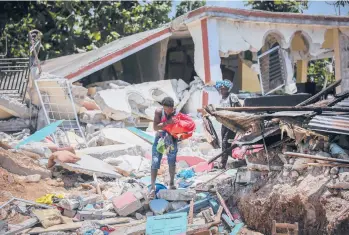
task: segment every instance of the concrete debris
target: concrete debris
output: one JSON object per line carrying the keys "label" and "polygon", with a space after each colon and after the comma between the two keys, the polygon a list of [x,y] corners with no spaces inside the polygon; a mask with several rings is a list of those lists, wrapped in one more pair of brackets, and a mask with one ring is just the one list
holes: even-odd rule
{"label": "concrete debris", "polygon": [[[164,234],[168,233],[189,234],[249,234],[250,228],[265,234],[271,234],[273,220],[282,221],[286,224],[299,222],[300,231],[306,234],[348,234],[347,222],[349,218],[347,205],[349,200],[349,156],[348,131],[343,123],[339,132],[335,127],[346,120],[346,95],[338,94],[334,100],[314,105],[309,105],[315,97],[297,106],[266,106],[250,107],[248,97],[277,101],[273,95],[260,97],[256,94],[238,94],[237,98],[244,107],[215,107],[220,98],[218,92],[200,78],[191,75],[190,79],[168,79],[133,84],[112,78],[124,79],[121,62],[115,68],[115,77],[103,70],[98,76],[94,74],[71,86],[71,98],[67,88],[72,84],[63,78],[44,73],[35,81],[41,96],[31,88],[30,103],[26,104],[6,96],[0,95],[0,185],[3,190],[0,194],[1,210],[0,233],[47,234],[123,234]],[[173,98],[176,110],[190,115],[196,124],[196,129],[192,137],[178,142],[174,185],[169,186],[170,178],[166,155],[162,158],[157,178],[155,198],[150,197],[151,182],[152,148],[156,133],[153,129],[154,114],[163,98],[168,96]],[[45,126],[47,120],[65,120],[55,133],[68,141],[56,141],[52,136],[45,136],[44,140],[24,145],[15,150],[16,145],[35,131]],[[234,139],[221,138],[221,123],[236,134]],[[168,55],[171,63],[178,65],[179,48],[173,48],[174,55]],[[181,67],[177,71],[171,66],[169,73],[186,75],[192,72]],[[160,48],[163,57],[155,67],[165,67],[167,51]],[[333,112],[338,123],[332,126],[325,116]],[[55,107],[46,114],[42,111],[49,108],[48,103],[61,105],[64,110]],[[140,71],[136,80],[144,81],[150,74]],[[37,201],[15,201],[12,194]],[[222,60],[227,68],[237,67],[227,62],[231,56],[226,56]],[[227,165],[218,163],[224,154],[229,154]],[[229,144],[224,153],[219,146]],[[325,127],[320,123],[323,119],[329,124]],[[166,40],[164,44],[173,44],[172,39]],[[139,57],[135,62],[141,67]],[[202,109],[207,102],[212,104]],[[191,30],[191,35],[196,35],[195,31]],[[45,105],[38,110],[43,101]],[[180,47],[186,48],[185,42]],[[236,91],[242,84],[237,84]]]}
{"label": "concrete debris", "polygon": [[131,144],[139,146],[145,149],[150,149],[151,145],[147,142],[139,137],[128,130],[123,128],[106,128],[101,131],[101,135],[103,136],[105,140],[104,145],[128,144]]}
{"label": "concrete debris", "polygon": [[160,190],[158,193],[158,198],[161,198],[170,201],[189,201],[194,198],[195,198],[196,194],[195,190],[180,189],[170,190],[172,189],[169,189],[165,190]]}
{"label": "concrete debris", "polygon": [[40,181],[41,179],[41,175],[37,174],[33,175],[30,175],[25,177],[24,182],[29,183],[36,183]]}
{"label": "concrete debris", "polygon": [[[151,161],[141,156],[137,156],[123,155],[124,156],[120,156],[113,161],[114,165],[117,171],[121,174],[125,176],[128,176],[132,174],[130,173],[139,173],[141,172],[146,173],[150,173]],[[108,162],[112,161],[110,160],[112,159],[106,159],[103,161]],[[119,161],[119,165],[118,162],[116,162]]]}
{"label": "concrete debris", "polygon": [[37,174],[41,176],[43,178],[50,178],[52,174],[50,173],[52,172],[38,165],[32,158],[28,157],[23,154],[18,152],[18,153],[12,151],[6,150],[1,150],[0,148],[0,163],[1,167],[7,170],[12,173],[20,175],[32,175]]}
{"label": "concrete debris", "polygon": [[0,131],[3,132],[11,132],[9,133],[20,131],[24,129],[30,128],[33,124],[33,121],[29,120],[31,119],[14,118],[10,118],[12,119],[4,120],[0,120]]}
{"label": "concrete debris", "polygon": [[135,144],[129,144],[125,143],[127,144],[119,144],[104,146],[93,147],[81,149],[82,150],[77,150],[76,153],[79,154],[89,155],[95,158],[102,160],[109,159],[107,158],[115,159],[119,157],[120,156],[127,155],[131,155],[135,156],[143,154],[142,149],[141,147]]}
{"label": "concrete debris", "polygon": [[48,158],[52,153],[52,152],[49,147],[44,145],[44,144],[36,142],[32,142],[32,143],[27,144],[20,147],[20,149],[31,152],[38,154],[42,157],[44,158]]}
{"label": "concrete debris", "polygon": [[74,172],[86,174],[92,176],[94,172],[97,176],[102,177],[119,178],[121,175],[116,172],[115,171],[114,167],[96,158],[94,158],[88,155],[83,155],[79,161],[75,163],[65,163],[59,162],[60,166],[64,168]]}
{"label": "concrete debris", "polygon": [[12,117],[12,116],[24,119],[27,119],[32,117],[36,115],[37,110],[33,107],[29,108],[24,104],[18,101],[17,99],[9,97],[5,95],[1,95],[0,98],[0,119],[6,119]]}
{"label": "concrete debris", "polygon": [[142,206],[142,204],[140,200],[131,192],[127,192],[122,195],[117,197],[112,198],[112,202],[115,210],[120,216],[127,216],[135,212],[141,208]]}
{"label": "concrete debris", "polygon": [[116,213],[109,212],[97,211],[96,212],[92,211],[78,211],[76,215],[76,218],[81,221],[88,220],[103,220],[101,219],[116,217]]}

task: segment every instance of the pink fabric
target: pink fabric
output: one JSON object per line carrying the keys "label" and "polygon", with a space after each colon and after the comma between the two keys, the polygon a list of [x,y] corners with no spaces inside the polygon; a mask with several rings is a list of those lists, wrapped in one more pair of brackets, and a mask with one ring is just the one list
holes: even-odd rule
{"label": "pink fabric", "polygon": [[[194,166],[196,166],[196,168],[194,167],[194,171],[196,172],[200,172],[213,169],[213,163],[209,164],[207,162],[205,159],[195,156],[177,156],[176,158],[176,162],[183,161],[185,161],[190,167]],[[146,153],[145,156],[145,158],[151,160],[152,158],[151,153]],[[167,158],[165,155],[162,159],[161,164],[166,164],[167,160]]]}
{"label": "pink fabric", "polygon": [[[237,147],[232,150],[232,157],[236,159],[244,159],[245,157],[245,155],[249,155],[253,153],[256,153],[264,149],[262,144],[258,144],[256,145],[251,145],[247,146]],[[234,141],[238,140],[243,136],[241,135],[236,135],[236,138],[235,136]]]}
{"label": "pink fabric", "polygon": [[[263,145],[259,144],[259,145],[246,146],[238,147],[232,150],[232,157],[236,159],[244,159],[245,157],[245,155],[249,155],[253,153],[256,153],[262,150],[263,150]],[[254,149],[249,149],[249,148],[253,148]]]}
{"label": "pink fabric", "polygon": [[213,167],[213,163],[208,164],[207,162],[201,162],[195,166],[194,167],[194,171],[197,172],[201,172],[210,171]]}

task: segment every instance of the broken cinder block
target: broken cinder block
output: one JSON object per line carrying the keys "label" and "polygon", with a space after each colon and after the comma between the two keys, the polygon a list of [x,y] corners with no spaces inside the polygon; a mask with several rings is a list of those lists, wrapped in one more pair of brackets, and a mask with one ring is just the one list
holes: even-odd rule
{"label": "broken cinder block", "polygon": [[82,208],[88,204],[93,204],[97,202],[100,198],[100,195],[99,195],[95,194],[97,195],[92,195],[90,196],[77,199],[62,199],[58,205],[64,209],[71,210],[75,210],[79,208]]}
{"label": "broken cinder block", "polygon": [[194,190],[182,189],[176,189],[174,190],[168,189],[164,190],[160,190],[158,193],[158,198],[164,199],[170,201],[189,201],[194,198],[195,198],[196,194],[196,191]]}
{"label": "broken cinder block", "polygon": [[135,212],[141,208],[142,208],[142,204],[140,200],[131,192],[127,192],[117,197],[112,198],[112,202],[114,207],[114,210],[121,216],[127,216]]}
{"label": "broken cinder block", "polygon": [[78,211],[76,215],[76,218],[81,221],[88,220],[103,220],[101,219],[116,217],[116,214],[112,212],[104,211]]}
{"label": "broken cinder block", "polygon": [[77,212],[77,210],[72,210],[64,209],[63,214],[63,216],[65,216],[69,218],[74,218]]}

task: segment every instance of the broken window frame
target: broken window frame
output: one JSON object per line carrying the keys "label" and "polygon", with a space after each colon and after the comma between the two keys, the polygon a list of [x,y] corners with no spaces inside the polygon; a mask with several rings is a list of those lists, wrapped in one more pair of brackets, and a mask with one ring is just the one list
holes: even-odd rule
{"label": "broken window frame", "polygon": [[[280,89],[286,85],[286,70],[285,61],[284,57],[282,53],[282,48],[279,46],[277,46],[263,53],[257,57],[258,65],[260,70],[259,72],[260,82],[262,94],[264,96],[269,94],[275,91]],[[282,65],[281,72],[282,72],[281,76],[283,76],[283,83],[280,85],[266,92],[264,89],[263,84],[264,84],[263,79],[264,78],[263,73],[263,68],[260,66],[262,65],[261,58],[263,58],[267,56],[268,56],[268,61],[270,62],[270,58],[268,55],[274,52],[274,51],[278,51],[278,62],[279,60],[281,67]],[[270,76],[268,79],[268,83],[270,84]],[[269,71],[270,69],[271,65],[269,64],[268,69]]]}
{"label": "broken window frame", "polygon": [[29,63],[29,58],[0,58],[0,85],[1,95],[6,95],[13,98],[17,98],[20,102],[24,102],[27,89],[29,81],[30,70]]}

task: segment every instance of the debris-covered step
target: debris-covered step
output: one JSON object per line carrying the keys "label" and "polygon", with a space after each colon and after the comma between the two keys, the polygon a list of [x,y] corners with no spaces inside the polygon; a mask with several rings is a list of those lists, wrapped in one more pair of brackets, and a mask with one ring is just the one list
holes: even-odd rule
{"label": "debris-covered step", "polygon": [[189,201],[194,198],[196,197],[196,192],[195,190],[179,189],[172,190],[170,189],[163,189],[165,190],[160,190],[157,195],[158,197],[159,198],[164,199],[170,201]]}

